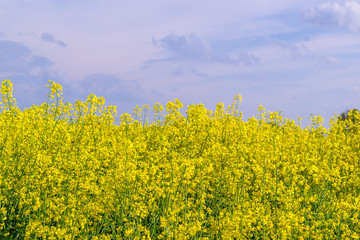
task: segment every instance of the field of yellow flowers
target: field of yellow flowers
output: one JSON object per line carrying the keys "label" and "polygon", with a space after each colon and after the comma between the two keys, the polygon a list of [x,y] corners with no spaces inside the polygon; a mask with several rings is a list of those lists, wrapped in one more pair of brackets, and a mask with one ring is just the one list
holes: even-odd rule
{"label": "field of yellow flowers", "polygon": [[[323,119],[319,116],[311,118],[311,125],[304,129],[293,120],[285,119],[277,112],[268,112],[260,106],[258,115],[245,122],[239,109],[241,101],[240,95],[234,97],[234,103],[225,109],[222,103],[218,104],[215,111],[209,111],[201,104],[188,106],[185,118],[179,110],[184,106],[179,100],[169,102],[165,109],[158,103],[152,109],[155,117],[151,124],[148,119],[149,106],[136,107],[133,114],[121,114],[119,123],[115,124],[116,108],[111,106],[105,107],[103,99],[90,94],[86,102],[78,101],[73,105],[62,102],[62,86],[49,80],[48,102],[21,111],[12,95],[12,82],[4,80],[1,87],[0,140],[0,239],[208,239],[360,239],[360,125],[349,121],[338,121],[335,115],[328,129],[322,126]],[[360,120],[360,114],[353,112],[354,117]]]}

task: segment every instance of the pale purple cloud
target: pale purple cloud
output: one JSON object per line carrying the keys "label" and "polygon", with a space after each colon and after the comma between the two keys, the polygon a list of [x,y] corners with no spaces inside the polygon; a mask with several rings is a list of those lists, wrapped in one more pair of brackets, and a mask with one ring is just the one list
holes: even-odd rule
{"label": "pale purple cloud", "polygon": [[171,75],[177,76],[181,76],[185,74],[184,73],[182,69],[181,68],[177,68],[177,69],[171,72]]}
{"label": "pale purple cloud", "polygon": [[66,44],[64,42],[54,39],[54,37],[48,33],[44,32],[46,33],[42,33],[41,38],[41,40],[52,43],[54,43],[62,47],[66,47]]}
{"label": "pale purple cloud", "polygon": [[194,69],[191,69],[191,73],[196,76],[201,77],[207,77],[208,75],[204,73],[202,73]]}
{"label": "pale purple cloud", "polygon": [[214,51],[210,44],[207,40],[195,33],[187,34],[180,35],[175,33],[172,33],[158,40],[154,38],[152,40],[153,45],[158,47],[166,51],[170,55],[165,58],[160,59],[150,60],[151,62],[162,61],[184,60],[189,59],[194,60],[199,62],[212,63],[217,63],[234,65],[241,64],[250,65],[254,65],[259,64],[260,60],[257,56],[246,52],[239,53],[237,58],[225,53]]}
{"label": "pale purple cloud", "polygon": [[159,40],[153,39],[153,44],[162,48],[166,50],[174,56],[172,57],[183,58],[187,58],[199,60],[204,61],[209,61],[213,53],[209,43],[207,41],[200,37],[195,33],[180,35],[172,33]]}

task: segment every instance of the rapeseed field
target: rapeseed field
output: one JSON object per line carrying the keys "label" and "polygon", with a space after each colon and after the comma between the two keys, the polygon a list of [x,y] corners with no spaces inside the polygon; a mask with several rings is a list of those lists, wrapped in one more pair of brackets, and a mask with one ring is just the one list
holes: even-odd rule
{"label": "rapeseed field", "polygon": [[[279,112],[269,112],[260,106],[258,115],[244,122],[240,111],[241,95],[235,96],[233,104],[226,109],[222,103],[218,104],[215,111],[208,111],[203,104],[188,106],[185,118],[181,113],[182,104],[177,98],[164,107],[160,105],[136,107],[132,115],[124,113],[116,124],[116,108],[111,106],[105,107],[103,99],[90,94],[86,102],[78,101],[73,105],[63,102],[61,86],[49,80],[48,102],[21,111],[12,95],[12,82],[4,80],[1,87],[0,142],[0,239],[181,239],[360,239],[360,125],[353,121],[338,121],[335,115],[328,128],[324,128],[321,116],[312,117],[310,126],[302,129],[299,122],[284,118]],[[150,123],[147,115],[152,110],[155,119]],[[358,112],[352,112],[353,117],[360,120]]]}

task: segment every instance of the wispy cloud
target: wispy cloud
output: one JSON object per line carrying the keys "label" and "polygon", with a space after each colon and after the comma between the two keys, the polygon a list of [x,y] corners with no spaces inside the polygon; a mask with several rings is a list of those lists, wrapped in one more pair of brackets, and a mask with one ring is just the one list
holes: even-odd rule
{"label": "wispy cloud", "polygon": [[171,53],[176,57],[181,58],[188,58],[207,61],[211,59],[212,51],[209,43],[203,39],[199,37],[196,33],[192,33],[187,35],[179,35],[172,33],[165,37],[160,40],[153,39],[153,43],[155,46],[159,46],[167,50]]}
{"label": "wispy cloud", "polygon": [[322,3],[315,7],[309,9],[304,13],[303,18],[306,21],[318,24],[338,27],[345,28],[353,32],[358,32],[360,29],[360,3],[354,0],[348,0],[343,3],[330,2],[326,2]]}
{"label": "wispy cloud", "polygon": [[171,71],[171,75],[177,76],[181,76],[185,74],[184,73],[182,69],[180,68],[178,68],[172,72]]}
{"label": "wispy cloud", "polygon": [[304,41],[296,41],[298,42],[292,41],[288,41],[276,39],[270,39],[269,42],[281,48],[290,52],[293,56],[298,58],[299,57],[307,56],[311,55],[311,53],[304,43]]}
{"label": "wispy cloud", "polygon": [[54,39],[54,37],[48,33],[44,32],[46,33],[42,33],[41,38],[41,40],[52,43],[54,43],[62,47],[66,47],[66,44],[64,42]]}
{"label": "wispy cloud", "polygon": [[261,60],[262,59],[252,54],[250,54],[246,52],[242,52],[238,54],[238,62],[242,63],[242,64],[250,66],[251,65],[256,65],[260,64]]}
{"label": "wispy cloud", "polygon": [[192,74],[199,77],[206,77],[209,75],[202,73],[201,73],[194,69],[191,69]]}
{"label": "wispy cloud", "polygon": [[201,62],[213,62],[217,63],[226,64],[236,65],[241,63],[247,65],[254,65],[259,63],[260,59],[254,55],[246,52],[239,53],[237,58],[224,53],[215,52],[212,48],[210,43],[203,38],[199,36],[195,33],[180,35],[172,33],[159,40],[153,39],[153,45],[163,49],[171,55],[163,59],[151,60],[147,62],[149,62],[190,59],[195,60]]}

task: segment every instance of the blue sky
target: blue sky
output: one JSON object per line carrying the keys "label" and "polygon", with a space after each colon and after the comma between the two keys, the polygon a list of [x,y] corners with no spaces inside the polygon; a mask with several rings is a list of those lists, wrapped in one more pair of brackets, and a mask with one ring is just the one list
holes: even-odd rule
{"label": "blue sky", "polygon": [[334,113],[340,113],[344,110],[360,106],[360,1],[276,0],[271,1],[265,0],[245,1],[233,0],[223,1],[155,0],[151,1],[85,0],[70,1],[66,0],[1,0],[0,5],[0,79],[11,79],[14,85],[14,94],[19,106],[23,108],[46,101],[48,78],[63,85],[64,100],[73,103],[78,99],[83,100],[91,93],[104,97],[107,105],[116,105],[119,114],[126,112],[131,113],[135,106],[147,104],[151,106],[158,102],[164,105],[178,97],[183,103],[185,112],[187,105],[203,103],[208,110],[214,110],[217,103],[222,102],[227,106],[233,102],[234,95],[241,94],[243,98],[242,109],[245,119],[256,114],[260,104],[270,111],[282,111],[286,118],[296,119],[302,117],[304,126],[308,123],[310,114],[322,115],[327,123]]}

